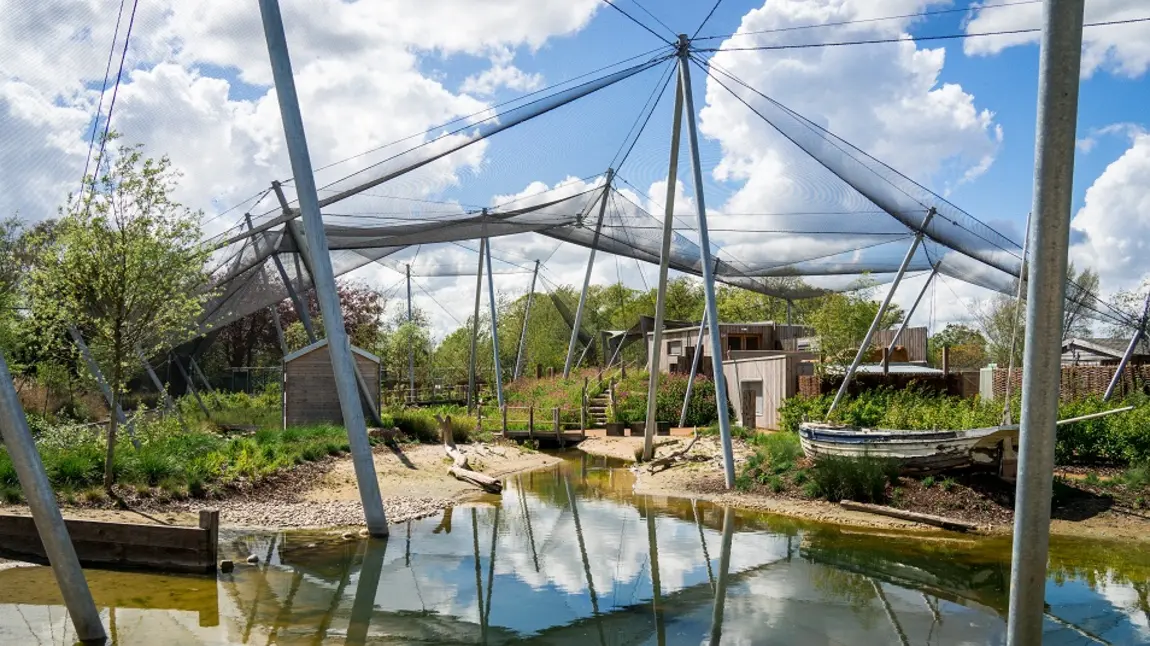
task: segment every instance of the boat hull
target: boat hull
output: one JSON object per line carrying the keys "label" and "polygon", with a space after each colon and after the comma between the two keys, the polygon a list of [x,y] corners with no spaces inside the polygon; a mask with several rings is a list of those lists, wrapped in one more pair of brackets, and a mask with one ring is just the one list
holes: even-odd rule
{"label": "boat hull", "polygon": [[800,441],[805,455],[812,459],[826,456],[882,458],[898,462],[903,473],[923,475],[961,469],[982,468],[997,471],[1006,477],[1012,477],[1016,456],[1014,452],[1018,439],[1017,425],[964,430],[910,431],[871,429],[812,423],[802,423],[799,431]]}

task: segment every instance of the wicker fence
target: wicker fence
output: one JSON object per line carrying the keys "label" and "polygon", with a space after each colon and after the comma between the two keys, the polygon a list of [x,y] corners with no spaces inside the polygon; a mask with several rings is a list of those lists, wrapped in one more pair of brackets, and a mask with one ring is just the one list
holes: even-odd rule
{"label": "wicker fence", "polygon": [[[1068,366],[1062,368],[1061,381],[1061,398],[1068,401],[1093,396],[1103,396],[1116,370],[1116,366]],[[1150,365],[1131,365],[1126,368],[1113,396],[1120,398],[1133,392],[1145,390],[1150,380]],[[993,377],[993,391],[996,398],[1004,397],[1007,381],[1007,369],[995,369]],[[1015,396],[1021,392],[1022,380],[1022,368],[1015,368],[1010,376],[1014,379],[1010,389]]]}

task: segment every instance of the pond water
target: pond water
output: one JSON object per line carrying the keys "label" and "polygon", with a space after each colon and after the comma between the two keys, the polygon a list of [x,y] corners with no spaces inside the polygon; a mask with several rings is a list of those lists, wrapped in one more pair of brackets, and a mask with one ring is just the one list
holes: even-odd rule
{"label": "pond water", "polygon": [[[735,511],[691,500],[633,496],[631,473],[601,458],[573,457],[558,467],[509,479],[502,497],[396,527],[390,540],[348,540],[317,533],[234,533],[221,536],[221,552],[238,560],[235,572],[217,578],[88,571],[89,582],[116,644],[307,644],[504,643],[571,644],[978,644],[1004,644],[1010,541],[952,537],[939,541],[898,534],[878,535]],[[1049,644],[1150,644],[1150,556],[1138,546],[1093,542],[1053,540],[1045,640]],[[48,568],[0,570],[0,644],[72,644],[75,638]],[[261,557],[258,566],[241,563],[249,553]]]}

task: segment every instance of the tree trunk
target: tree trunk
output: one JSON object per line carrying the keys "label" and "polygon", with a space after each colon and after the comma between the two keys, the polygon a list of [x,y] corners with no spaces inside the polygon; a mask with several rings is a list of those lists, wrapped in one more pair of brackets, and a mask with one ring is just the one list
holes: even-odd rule
{"label": "tree trunk", "polygon": [[114,481],[114,454],[117,430],[118,430],[118,418],[116,412],[119,401],[118,391],[112,390],[112,403],[110,417],[104,475],[104,487],[106,491],[111,492]]}

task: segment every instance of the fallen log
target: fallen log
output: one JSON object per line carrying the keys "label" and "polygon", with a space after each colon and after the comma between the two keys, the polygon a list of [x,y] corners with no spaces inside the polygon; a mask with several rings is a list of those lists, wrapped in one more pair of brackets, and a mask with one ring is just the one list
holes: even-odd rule
{"label": "fallen log", "polygon": [[498,494],[502,493],[502,483],[497,479],[471,470],[466,454],[456,448],[450,424],[451,419],[449,415],[446,418],[436,415],[436,419],[440,423],[441,435],[443,440],[445,453],[453,460],[453,464],[447,471],[457,479],[465,481],[481,488],[490,493]]}
{"label": "fallen log", "polygon": [[696,432],[691,440],[685,448],[663,457],[652,460],[648,466],[648,473],[654,473],[656,467],[663,467],[662,471],[670,467],[673,462],[685,456],[693,447],[699,438],[698,432]]}
{"label": "fallen log", "polygon": [[974,523],[932,515],[895,509],[888,507],[844,500],[840,502],[840,506],[845,509],[875,514],[929,525],[949,530],[963,532],[978,530],[978,526]]}

